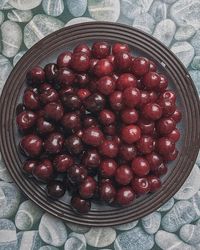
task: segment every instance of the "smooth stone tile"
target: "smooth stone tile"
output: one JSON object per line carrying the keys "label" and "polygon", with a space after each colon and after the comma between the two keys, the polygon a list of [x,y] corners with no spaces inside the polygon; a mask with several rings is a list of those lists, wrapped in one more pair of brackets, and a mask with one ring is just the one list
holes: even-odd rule
{"label": "smooth stone tile", "polygon": [[3,22],[5,17],[3,12],[1,10],[0,12],[0,26]]}
{"label": "smooth stone tile", "polygon": [[161,249],[166,250],[195,250],[195,248],[194,247],[187,244],[180,240],[176,234],[171,233],[161,230],[160,230],[156,233],[155,237],[155,241],[156,243]]}
{"label": "smooth stone tile", "polygon": [[22,10],[28,10],[33,9],[38,6],[39,6],[42,0],[27,0],[29,1],[25,0],[10,0],[8,1],[11,6],[17,9]]}
{"label": "smooth stone tile", "polygon": [[173,207],[174,203],[174,198],[172,198],[169,200],[156,211],[162,212],[165,212],[169,210]]}
{"label": "smooth stone tile", "polygon": [[181,239],[187,243],[193,245],[199,244],[200,242],[200,226],[189,224],[185,224],[187,225],[182,226],[179,233]]}
{"label": "smooth stone tile", "polygon": [[154,19],[156,23],[161,22],[159,21],[163,20],[167,18],[167,4],[162,1],[157,1],[157,0],[153,2],[149,11],[150,14]]}
{"label": "smooth stone tile", "polygon": [[29,230],[39,221],[42,216],[43,212],[44,213],[42,209],[40,208],[30,200],[27,200],[20,204],[19,208],[15,217],[15,223],[16,227],[20,230]]}
{"label": "smooth stone tile", "polygon": [[70,13],[75,17],[79,17],[83,15],[86,11],[87,7],[87,0],[66,0],[66,3]]}
{"label": "smooth stone tile", "polygon": [[[8,58],[7,58],[0,54],[0,73],[1,71],[0,78],[0,96],[2,91],[2,90],[5,83],[9,75],[13,68]],[[12,181],[10,176],[4,164],[0,163],[1,166],[0,167],[1,176],[2,180],[7,181]]]}
{"label": "smooth stone tile", "polygon": [[174,22],[173,21],[169,19],[165,19],[165,20],[160,21],[157,25],[154,31],[153,36],[159,40],[167,46],[169,46],[171,43],[174,36],[176,30],[176,26]]}
{"label": "smooth stone tile", "polygon": [[[0,180],[2,180],[6,182],[13,182],[13,181],[4,163],[0,152]],[[8,67],[9,67],[11,71],[12,67],[9,61],[5,57],[5,64],[1,64],[2,60],[3,59],[4,61],[4,58],[2,58],[1,59],[1,54],[0,57],[0,71],[2,75],[2,71],[5,74],[4,70],[6,69],[6,73],[7,71],[9,75]],[[1,78],[0,80],[0,95],[1,93]],[[4,81],[3,79],[2,81]]]}
{"label": "smooth stone tile", "polygon": [[83,242],[83,243],[85,246],[86,248],[87,244],[86,239],[84,235],[82,234],[77,233],[73,232],[69,234],[68,238],[72,238],[70,237],[76,238]]}
{"label": "smooth stone tile", "polygon": [[0,182],[0,218],[9,218],[16,214],[20,201],[21,197],[21,195],[15,184],[8,183],[1,181]]}
{"label": "smooth stone tile", "polygon": [[57,248],[49,245],[46,245],[41,247],[40,246],[39,250],[60,250]]}
{"label": "smooth stone tile", "polygon": [[200,216],[200,191],[198,191],[189,201],[191,202],[196,213],[196,218],[198,219]]}
{"label": "smooth stone tile", "polygon": [[22,32],[20,26],[16,23],[12,21],[8,20],[1,25],[1,26],[2,48],[3,46],[2,53],[2,54],[6,56],[7,57],[12,57],[16,55],[19,50],[20,47],[22,42]]}
{"label": "smooth stone tile", "polygon": [[191,223],[196,217],[196,213],[194,208],[191,202],[187,201],[180,201],[176,202],[172,209],[163,217],[161,222],[163,229],[169,232],[176,232],[179,228],[185,224]]}
{"label": "smooth stone tile", "polygon": [[196,29],[200,28],[200,21],[199,17],[200,7],[200,1],[198,0],[178,0],[171,6],[170,11],[170,17],[178,24],[176,25],[182,26],[191,25]]}
{"label": "smooth stone tile", "polygon": [[64,223],[66,224],[68,228],[74,232],[82,234],[88,232],[90,228],[90,227],[85,226],[72,223],[68,222]]}
{"label": "smooth stone tile", "polygon": [[14,67],[17,63],[22,57],[26,52],[27,51],[19,51],[21,52],[17,53],[13,59],[13,65]]}
{"label": "smooth stone tile", "polygon": [[67,238],[67,231],[63,221],[47,213],[45,213],[42,217],[42,218],[39,225],[39,233],[42,240],[46,243],[52,245],[56,247],[60,247],[60,246],[64,245],[65,242]]}
{"label": "smooth stone tile", "polygon": [[200,188],[200,170],[196,164],[195,164],[189,176],[185,182],[179,190],[174,196],[175,199],[180,200],[187,200],[191,198],[195,193],[197,193]]}
{"label": "smooth stone tile", "polygon": [[32,230],[34,231],[22,231],[17,233],[18,245],[17,250],[37,250],[44,244],[41,239],[37,230]]}
{"label": "smooth stone tile", "polygon": [[145,32],[149,34],[152,34],[153,31],[155,26],[155,22],[153,18],[150,14],[146,13],[141,13],[143,14],[136,15],[132,26]]}
{"label": "smooth stone tile", "polygon": [[116,22],[119,17],[120,13],[120,1],[118,0],[108,0],[110,1],[104,0],[97,0],[99,1],[93,0],[88,0],[88,10],[92,18],[93,18],[98,21],[105,21]]}
{"label": "smooth stone tile", "polygon": [[25,26],[24,31],[24,42],[27,48],[29,48],[31,47],[40,40],[49,34],[63,27],[64,25],[65,24],[61,21],[53,17],[42,14],[38,14],[33,17],[33,19]]}
{"label": "smooth stone tile", "polygon": [[16,228],[13,222],[9,220],[5,219],[0,219],[0,249],[3,250],[12,250],[16,249],[17,245],[17,241]]}
{"label": "smooth stone tile", "polygon": [[184,41],[185,42],[177,42],[172,45],[171,50],[180,60],[184,65],[187,68],[192,60],[194,56],[194,49],[188,42]]}
{"label": "smooth stone tile", "polygon": [[149,234],[155,234],[158,230],[160,226],[161,220],[161,214],[158,212],[154,212],[142,218],[141,220],[144,230]]}
{"label": "smooth stone tile", "polygon": [[192,69],[196,70],[200,70],[200,56],[195,56],[193,59],[192,63],[191,64]]}
{"label": "smooth stone tile", "polygon": [[194,27],[190,25],[186,25],[188,26],[182,26],[178,28],[175,34],[174,38],[178,41],[183,40],[187,40],[191,38],[195,33],[196,32]]}
{"label": "smooth stone tile", "polygon": [[64,250],[76,250],[74,249],[79,250],[86,250],[86,246],[84,244],[80,239],[73,237],[70,238],[66,240],[68,241],[66,241],[64,246]]}
{"label": "smooth stone tile", "polygon": [[23,22],[27,22],[31,20],[33,16],[32,11],[30,10],[22,11],[24,10],[18,10],[17,9],[9,11],[7,15],[8,19],[12,20],[10,21],[21,22],[19,23]]}
{"label": "smooth stone tile", "polygon": [[[199,95],[200,97],[200,80],[199,82],[200,76],[200,71],[198,70],[189,70],[189,73],[197,89]],[[199,165],[200,167],[200,164]]]}
{"label": "smooth stone tile", "polygon": [[196,33],[191,40],[191,44],[195,50],[195,54],[198,55],[200,55],[200,28]]}
{"label": "smooth stone tile", "polygon": [[97,247],[99,248],[106,247],[112,244],[116,238],[116,232],[113,228],[107,227],[98,228],[92,227],[86,234],[85,232],[85,236],[87,244],[93,247]]}
{"label": "smooth stone tile", "polygon": [[139,227],[136,227],[132,229],[132,230],[124,232],[118,235],[114,243],[114,249],[117,250],[137,250],[135,249],[142,250],[148,250],[153,249],[154,243],[154,239],[153,235],[150,235],[148,234]]}
{"label": "smooth stone tile", "polygon": [[127,231],[135,227],[136,227],[137,223],[138,225],[138,220],[128,223],[120,225],[114,226],[115,229],[121,231]]}
{"label": "smooth stone tile", "polygon": [[77,17],[79,18],[74,18],[69,21],[65,24],[65,27],[76,24],[81,23],[89,22],[96,21],[94,19],[86,17]]}
{"label": "smooth stone tile", "polygon": [[64,4],[63,0],[43,0],[42,2],[42,6],[44,11],[47,15],[54,16],[56,17],[61,15],[63,13],[64,9]]}
{"label": "smooth stone tile", "polygon": [[14,8],[7,2],[10,0],[0,0],[0,10],[8,10]]}

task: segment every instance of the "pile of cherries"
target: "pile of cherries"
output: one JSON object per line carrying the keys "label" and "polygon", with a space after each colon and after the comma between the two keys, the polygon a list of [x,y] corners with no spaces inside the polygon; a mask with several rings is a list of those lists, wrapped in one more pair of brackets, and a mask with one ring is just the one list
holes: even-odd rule
{"label": "pile of cherries", "polygon": [[176,94],[171,90],[167,90],[168,80],[166,76],[157,72],[157,67],[154,62],[144,57],[135,57],[130,54],[130,50],[127,44],[116,43],[112,45],[106,42],[99,41],[94,43],[91,48],[86,44],[80,44],[74,48],[73,52],[65,51],[58,56],[56,63],[49,63],[43,68],[36,66],[27,73],[27,87],[23,96],[23,103],[18,106],[16,119],[19,130],[23,137],[20,142],[20,149],[27,158],[22,167],[24,172],[42,182],[47,184],[47,195],[52,198],[57,199],[63,196],[67,190],[72,194],[71,205],[78,213],[87,213],[90,209],[92,200],[102,201],[112,205],[119,205],[123,206],[131,204],[136,197],[158,190],[161,186],[160,177],[167,172],[166,162],[175,160],[178,152],[174,144],[179,140],[180,134],[175,125],[181,120],[181,113],[176,106]]}

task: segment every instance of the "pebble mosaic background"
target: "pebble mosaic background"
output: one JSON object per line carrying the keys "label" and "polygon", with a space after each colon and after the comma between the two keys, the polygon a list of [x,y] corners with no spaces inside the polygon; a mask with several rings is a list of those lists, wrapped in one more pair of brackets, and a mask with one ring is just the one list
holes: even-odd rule
{"label": "pebble mosaic background", "polygon": [[[46,213],[22,195],[10,177],[0,156],[0,250],[54,250],[58,249],[71,250],[90,250],[94,249],[134,250],[166,249],[175,250],[200,250],[200,153],[189,177],[177,194],[158,210],[138,221],[110,228],[90,228],[64,222]],[[10,72],[17,62],[30,47],[48,34],[68,25],[90,21],[112,21],[127,24],[142,30],[156,37],[171,49],[180,59],[188,69],[200,95],[200,0],[70,0],[0,0],[0,87],[0,93]]]}

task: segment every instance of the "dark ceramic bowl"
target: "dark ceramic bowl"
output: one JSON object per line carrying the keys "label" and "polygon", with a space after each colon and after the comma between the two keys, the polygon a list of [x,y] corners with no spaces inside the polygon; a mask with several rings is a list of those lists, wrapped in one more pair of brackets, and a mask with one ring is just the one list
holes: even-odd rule
{"label": "dark ceramic bowl", "polygon": [[[135,220],[148,214],[157,209],[174,195],[179,189],[190,173],[195,162],[200,142],[200,106],[198,96],[194,85],[187,71],[182,64],[171,51],[157,40],[150,36],[136,29],[126,26],[118,24],[99,22],[92,22],[72,26],[64,28],[44,38],[30,49],[17,64],[10,75],[4,87],[0,101],[0,147],[4,161],[12,177],[21,190],[33,201],[46,211],[58,217],[67,221],[84,225],[95,226],[108,226],[126,223]],[[96,40],[106,40],[112,43],[117,41],[127,43],[130,47],[135,55],[147,56],[156,62],[159,67],[159,71],[167,75],[170,81],[170,88],[176,90],[178,101],[178,107],[182,110],[183,117],[179,127],[181,134],[181,138],[178,144],[179,155],[175,161],[169,165],[169,170],[167,175],[162,179],[163,185],[159,191],[153,194],[149,194],[138,199],[131,206],[119,208],[115,208],[95,203],[93,203],[91,212],[86,215],[80,216],[74,213],[69,204],[70,198],[68,193],[61,199],[57,201],[51,201],[46,198],[45,188],[36,181],[26,178],[23,174],[20,168],[23,162],[23,158],[18,149],[19,135],[17,131],[15,120],[16,114],[16,105],[22,101],[22,95],[26,85],[25,79],[27,71],[35,65],[39,65],[43,66],[50,62],[54,62],[59,53],[67,49],[71,49],[79,43],[84,41],[89,44]]]}

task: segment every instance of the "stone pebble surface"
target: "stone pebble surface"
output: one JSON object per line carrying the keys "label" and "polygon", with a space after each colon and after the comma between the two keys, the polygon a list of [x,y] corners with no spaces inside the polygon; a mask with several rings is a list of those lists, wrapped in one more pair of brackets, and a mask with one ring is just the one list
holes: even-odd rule
{"label": "stone pebble surface", "polygon": [[[135,250],[166,249],[191,250],[200,249],[200,152],[192,172],[180,190],[165,204],[156,211],[137,221],[113,227],[99,228],[81,226],[71,223],[66,223],[61,220],[46,213],[30,201],[26,199],[13,182],[0,156],[0,250],[26,249],[39,250],[90,250],[94,249]],[[10,72],[27,50],[46,35],[66,26],[91,21],[111,21],[129,25],[152,35],[171,49],[187,68],[200,94],[200,0],[194,0],[102,0],[25,0],[0,0],[0,93]]]}

